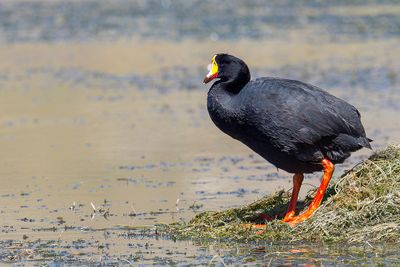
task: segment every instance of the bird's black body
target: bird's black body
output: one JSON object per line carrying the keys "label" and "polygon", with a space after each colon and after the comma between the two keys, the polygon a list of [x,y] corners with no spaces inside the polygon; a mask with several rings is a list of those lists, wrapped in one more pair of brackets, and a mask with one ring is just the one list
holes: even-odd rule
{"label": "bird's black body", "polygon": [[215,58],[220,67],[219,80],[209,89],[207,105],[210,116],[219,129],[234,138],[242,142],[277,167],[291,173],[309,173],[322,170],[321,160],[327,158],[333,163],[342,163],[352,152],[364,147],[371,148],[360,120],[360,115],[356,108],[344,101],[314,86],[299,81],[275,78],[259,78],[250,82],[250,74],[246,65],[241,59],[225,54],[220,54]]}

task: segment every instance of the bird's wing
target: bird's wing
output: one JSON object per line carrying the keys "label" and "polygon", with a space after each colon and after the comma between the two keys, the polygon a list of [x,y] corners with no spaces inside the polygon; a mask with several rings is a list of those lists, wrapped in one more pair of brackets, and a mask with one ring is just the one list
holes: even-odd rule
{"label": "bird's wing", "polygon": [[275,147],[283,151],[295,154],[300,147],[314,146],[325,137],[334,137],[340,134],[344,134],[356,137],[365,136],[364,130],[361,124],[359,114],[355,107],[340,99],[335,97],[316,87],[296,81],[277,79],[256,80],[252,86],[255,90],[248,90],[246,97],[250,97],[251,101],[246,101],[246,105],[245,109],[247,114],[248,122],[252,129],[257,132],[256,136],[268,138],[270,143]]}

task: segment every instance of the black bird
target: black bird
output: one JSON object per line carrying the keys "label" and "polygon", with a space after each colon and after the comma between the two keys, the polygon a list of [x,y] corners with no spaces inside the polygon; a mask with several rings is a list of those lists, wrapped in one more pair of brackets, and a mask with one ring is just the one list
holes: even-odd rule
{"label": "black bird", "polygon": [[[362,124],[360,120],[360,113],[355,107],[315,86],[295,80],[267,77],[258,78],[250,82],[250,74],[248,66],[240,59],[228,54],[217,54],[212,57],[210,71],[204,79],[204,84],[218,78],[211,87],[208,93],[207,107],[210,117],[219,129],[233,138],[239,140],[275,166],[290,173],[294,173],[292,197],[284,221],[294,224],[304,221],[319,207],[334,170],[334,164],[341,163],[353,152],[364,147],[371,148],[370,143],[371,139],[367,138]],[[307,210],[299,216],[295,216],[295,210],[299,192],[305,173],[311,173],[317,171],[325,171],[320,186],[314,199]]]}

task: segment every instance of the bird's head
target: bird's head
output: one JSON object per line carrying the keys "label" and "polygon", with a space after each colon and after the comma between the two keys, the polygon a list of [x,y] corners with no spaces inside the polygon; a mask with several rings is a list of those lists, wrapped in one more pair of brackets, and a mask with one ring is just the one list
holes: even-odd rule
{"label": "bird's head", "polygon": [[224,54],[220,53],[222,54],[217,54],[212,57],[211,63],[208,67],[209,71],[205,77],[203,81],[205,84],[217,78],[219,78],[222,82],[227,81],[231,81],[237,83],[239,82],[245,84],[250,80],[250,73],[248,68],[244,61],[238,58],[228,54]]}

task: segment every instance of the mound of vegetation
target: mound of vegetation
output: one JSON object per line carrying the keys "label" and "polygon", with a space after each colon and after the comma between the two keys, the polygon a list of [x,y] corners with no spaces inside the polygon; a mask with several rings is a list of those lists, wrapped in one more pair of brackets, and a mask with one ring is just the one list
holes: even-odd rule
{"label": "mound of vegetation", "polygon": [[[178,238],[248,241],[265,240],[291,242],[308,240],[331,241],[344,241],[352,243],[367,242],[399,242],[400,238],[400,145],[391,145],[382,151],[374,154],[367,160],[357,165],[343,175],[328,188],[325,201],[309,220],[292,227],[278,219],[268,222],[263,222],[258,214],[268,214],[277,218],[282,218],[287,208],[290,197],[290,192],[280,191],[241,208],[236,208],[218,212],[203,212],[187,223],[178,223],[162,226],[162,230]],[[311,190],[302,206],[306,208],[316,190]],[[255,223],[266,223],[266,227],[262,230],[248,226]]]}

